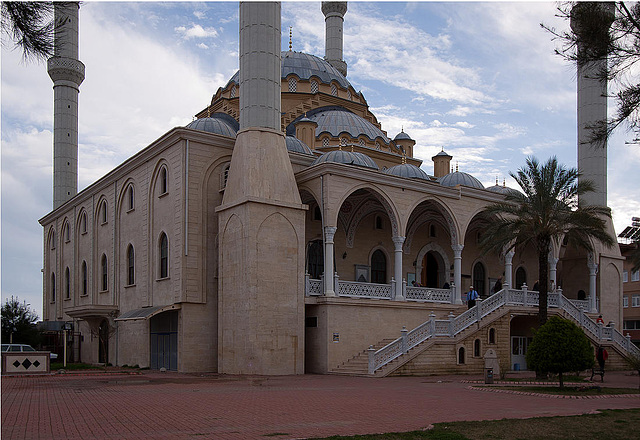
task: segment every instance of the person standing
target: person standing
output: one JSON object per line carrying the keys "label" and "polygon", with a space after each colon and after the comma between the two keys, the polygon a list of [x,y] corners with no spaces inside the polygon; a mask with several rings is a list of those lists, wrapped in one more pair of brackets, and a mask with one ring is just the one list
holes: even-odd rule
{"label": "person standing", "polygon": [[478,298],[478,292],[474,289],[472,285],[471,285],[467,294],[467,299],[468,309],[470,309],[475,306],[476,302]]}
{"label": "person standing", "polygon": [[493,291],[494,294],[500,292],[498,291],[502,290],[502,277],[499,277],[496,282],[494,286]]}

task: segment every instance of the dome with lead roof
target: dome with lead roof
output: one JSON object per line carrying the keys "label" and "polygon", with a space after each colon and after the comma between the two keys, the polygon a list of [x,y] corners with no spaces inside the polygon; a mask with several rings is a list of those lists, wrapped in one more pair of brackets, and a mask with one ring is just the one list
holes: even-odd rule
{"label": "dome with lead roof", "polygon": [[483,185],[478,179],[467,173],[456,171],[439,178],[438,180],[442,186],[447,186],[451,187],[459,185],[467,186],[473,188],[484,189]]}
{"label": "dome with lead roof", "polygon": [[[338,82],[341,87],[345,89],[352,87],[348,80],[334,67],[326,61],[316,56],[300,52],[290,51],[281,51],[281,77],[284,79],[291,74],[295,74],[300,80],[308,80],[315,77],[325,84],[329,84],[333,81]],[[239,84],[239,71],[234,74],[225,87],[226,90],[232,83]]]}
{"label": "dome with lead roof", "polygon": [[285,138],[287,150],[293,152],[311,155],[313,154],[310,148],[304,143],[298,139],[292,136],[286,136]]}
{"label": "dome with lead roof", "polygon": [[193,121],[185,126],[188,128],[235,138],[240,124],[232,117],[224,113],[213,113],[210,117],[200,118]]}
{"label": "dome with lead roof", "polygon": [[431,180],[428,174],[420,168],[412,164],[405,163],[403,164],[396,165],[386,169],[384,173],[405,178],[425,180]]}
{"label": "dome with lead roof", "polygon": [[327,152],[315,159],[311,166],[322,163],[336,163],[359,166],[372,169],[378,170],[379,168],[375,162],[368,156],[363,153],[339,150],[336,150]]}

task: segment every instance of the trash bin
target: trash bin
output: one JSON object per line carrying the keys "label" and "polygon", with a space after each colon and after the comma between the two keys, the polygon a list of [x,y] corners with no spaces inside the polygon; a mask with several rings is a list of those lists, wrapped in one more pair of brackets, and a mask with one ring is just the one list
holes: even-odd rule
{"label": "trash bin", "polygon": [[494,380],[493,375],[493,368],[485,368],[485,384],[493,384]]}

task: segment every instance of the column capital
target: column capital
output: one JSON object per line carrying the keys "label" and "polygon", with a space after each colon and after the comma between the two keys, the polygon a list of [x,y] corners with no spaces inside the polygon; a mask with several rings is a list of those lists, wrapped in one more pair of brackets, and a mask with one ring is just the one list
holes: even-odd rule
{"label": "column capital", "polygon": [[587,265],[590,275],[596,275],[598,271],[598,263],[590,262]]}
{"label": "column capital", "polygon": [[464,245],[460,244],[454,244],[450,246],[454,252],[454,258],[459,258],[461,257],[461,253],[464,247]]}
{"label": "column capital", "polygon": [[326,226],[324,227],[325,241],[328,243],[333,243],[334,236],[337,230],[337,227],[331,226]]}
{"label": "column capital", "polygon": [[394,236],[393,235],[392,240],[395,246],[395,250],[398,251],[398,250],[402,250],[402,247],[405,241],[406,237],[402,236]]}

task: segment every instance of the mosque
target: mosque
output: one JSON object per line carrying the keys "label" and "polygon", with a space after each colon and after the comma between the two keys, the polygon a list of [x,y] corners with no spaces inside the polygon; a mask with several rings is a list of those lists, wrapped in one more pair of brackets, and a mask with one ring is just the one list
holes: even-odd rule
{"label": "mosque", "polygon": [[[280,4],[261,2],[240,4],[240,69],[187,126],[174,128],[82,191],[77,193],[77,98],[85,67],[78,59],[78,3],[56,3],[56,15],[66,20],[47,68],[54,83],[54,210],[43,217],[43,321],[48,330],[71,328],[69,360],[191,372],[242,374],[344,373],[370,375],[481,372],[488,360],[501,369],[526,369],[525,352],[537,320],[537,257],[534,249],[518,248],[505,254],[482,254],[478,245],[485,223],[479,213],[513,189],[499,184],[486,188],[472,175],[452,169],[452,156],[441,150],[428,165],[412,155],[416,142],[405,131],[390,136],[370,110],[364,95],[350,84],[342,51],[346,2],[322,2],[326,26],[325,57],[281,49]],[[550,312],[579,321],[593,342],[611,345],[612,359],[630,348],[614,325],[621,323],[622,259],[616,247],[588,253],[562,244],[549,254]],[[579,123],[607,115],[600,84],[580,75],[578,97]],[[578,143],[579,166],[591,178],[605,177],[591,203],[606,205],[606,157],[583,157],[586,147]],[[483,300],[469,311],[464,303],[464,294],[472,284]],[[612,325],[603,327],[593,321],[599,313]],[[500,277],[504,288],[493,289]]]}

